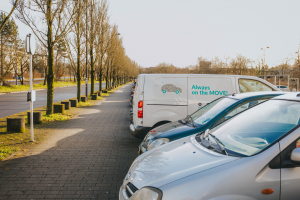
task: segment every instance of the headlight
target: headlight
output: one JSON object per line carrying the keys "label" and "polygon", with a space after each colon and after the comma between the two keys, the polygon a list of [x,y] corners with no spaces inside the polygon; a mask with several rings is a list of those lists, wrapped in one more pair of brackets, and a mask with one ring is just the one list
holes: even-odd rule
{"label": "headlight", "polygon": [[138,191],[132,196],[131,200],[161,200],[162,198],[162,193],[159,189],[148,187],[144,187],[146,188],[143,188]]}
{"label": "headlight", "polygon": [[150,150],[156,147],[160,146],[169,142],[170,140],[167,138],[160,138],[156,140],[155,140],[149,145],[148,146],[147,150]]}

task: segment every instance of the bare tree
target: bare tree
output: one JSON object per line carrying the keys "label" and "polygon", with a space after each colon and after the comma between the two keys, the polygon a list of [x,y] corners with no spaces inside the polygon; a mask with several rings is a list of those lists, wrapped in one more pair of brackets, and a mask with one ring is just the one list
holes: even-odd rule
{"label": "bare tree", "polygon": [[9,18],[10,18],[18,4],[19,0],[14,1],[12,0],[11,2],[13,5],[13,7],[8,15],[9,16],[4,17],[6,18],[1,22],[0,29],[0,33],[2,31]]}
{"label": "bare tree", "polygon": [[76,12],[76,7],[73,1],[63,0],[59,0],[54,2],[53,0],[21,0],[18,5],[16,9],[18,10],[17,16],[20,20],[31,28],[36,37],[43,46],[47,48],[48,52],[48,63],[47,86],[47,107],[46,112],[48,115],[53,113],[53,109],[54,87],[53,83],[54,81],[54,48],[56,43],[67,35],[71,29],[73,25],[73,17]]}

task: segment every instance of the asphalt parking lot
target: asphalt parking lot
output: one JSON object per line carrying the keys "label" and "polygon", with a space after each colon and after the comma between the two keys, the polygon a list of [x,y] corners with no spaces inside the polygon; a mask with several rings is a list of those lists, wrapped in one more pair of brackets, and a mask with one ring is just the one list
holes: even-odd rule
{"label": "asphalt parking lot", "polygon": [[129,129],[129,99],[131,88],[131,84],[127,84],[98,103],[91,107],[83,109],[76,117],[55,127],[53,138],[34,149],[27,151],[24,157],[14,159],[7,162],[0,162],[0,199],[99,199],[103,200],[110,199],[118,199],[118,192],[124,178],[132,162],[137,156],[138,146],[140,141],[131,135]]}

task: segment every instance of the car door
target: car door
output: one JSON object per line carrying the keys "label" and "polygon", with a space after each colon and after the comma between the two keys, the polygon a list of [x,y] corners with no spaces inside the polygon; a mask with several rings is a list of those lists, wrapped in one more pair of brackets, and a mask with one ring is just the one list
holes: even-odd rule
{"label": "car door", "polygon": [[287,147],[281,152],[281,199],[296,200],[300,199],[300,165],[297,165],[290,161],[290,157],[291,153],[295,148],[300,147],[300,138],[299,138],[295,140]]}

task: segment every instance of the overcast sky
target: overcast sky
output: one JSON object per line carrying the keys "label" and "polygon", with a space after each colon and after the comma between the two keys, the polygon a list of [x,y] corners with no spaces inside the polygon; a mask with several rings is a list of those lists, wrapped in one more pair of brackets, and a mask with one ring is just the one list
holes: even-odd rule
{"label": "overcast sky", "polygon": [[[266,62],[270,67],[285,62],[286,58],[296,58],[296,51],[298,51],[300,36],[300,0],[204,0],[109,0],[110,8],[110,17],[111,23],[116,23],[119,27],[119,31],[124,41],[124,45],[128,56],[144,67],[155,66],[162,62],[171,63],[176,66],[181,67],[185,67],[189,65],[196,64],[198,56],[201,56],[210,60],[216,56],[225,61],[224,56],[229,56],[233,58],[239,53],[257,62],[263,55],[261,48],[270,47],[266,52]],[[9,11],[10,7],[9,0],[0,0],[0,10]],[[20,36],[23,38],[31,30],[17,21],[20,28]]]}

